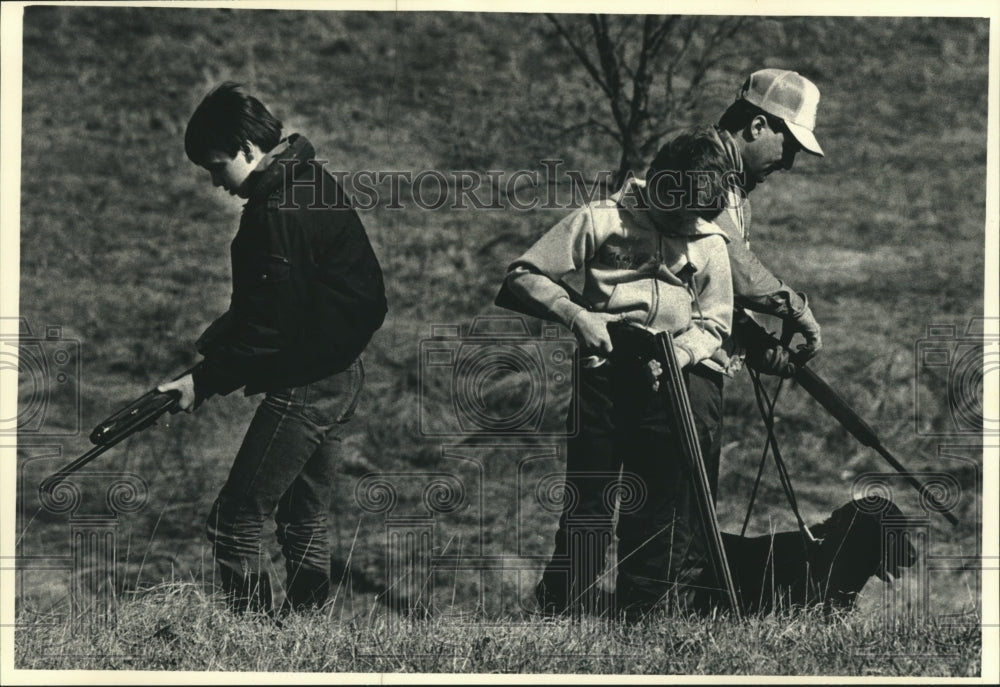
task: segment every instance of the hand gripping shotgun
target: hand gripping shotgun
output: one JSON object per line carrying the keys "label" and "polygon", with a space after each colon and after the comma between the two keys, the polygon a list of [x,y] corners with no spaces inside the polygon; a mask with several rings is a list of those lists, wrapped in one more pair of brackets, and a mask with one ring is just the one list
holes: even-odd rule
{"label": "hand gripping shotgun", "polygon": [[[881,455],[930,505],[954,526],[958,526],[959,520],[933,493],[897,460],[881,442],[874,431],[856,411],[826,382],[804,364],[797,364],[793,379],[856,439],[864,446],[871,448]],[[734,324],[734,328],[742,338],[755,345],[766,347],[786,345],[758,323],[750,318],[739,318]],[[505,283],[496,297],[495,305],[536,317],[545,317],[511,291]],[[564,288],[573,302],[587,309],[593,308],[578,292],[565,282],[560,280],[559,285]],[[794,353],[791,361],[796,362]]]}
{"label": "hand gripping shotgun", "polygon": [[[177,412],[181,393],[176,390],[161,392],[154,388],[112,415],[96,426],[89,438],[94,447],[78,458],[43,480],[39,487],[42,492],[50,492],[66,478],[111,448],[130,436],[152,426],[164,414]],[[179,378],[191,372],[193,368],[176,377]]]}
{"label": "hand gripping shotgun", "polygon": [[715,503],[682,370],[678,363],[671,335],[667,332],[657,332],[635,323],[623,320],[609,323],[608,328],[614,347],[611,359],[632,358],[640,364],[655,359],[662,367],[659,389],[659,394],[674,425],[680,449],[689,469],[700,518],[703,525],[709,557],[717,583],[725,594],[732,612],[740,616],[741,610],[726,555],[715,509]]}

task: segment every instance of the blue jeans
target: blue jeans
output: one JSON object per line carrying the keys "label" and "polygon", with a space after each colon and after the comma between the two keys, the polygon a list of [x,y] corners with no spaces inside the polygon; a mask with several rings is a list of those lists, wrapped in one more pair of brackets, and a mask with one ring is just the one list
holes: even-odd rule
{"label": "blue jeans", "polygon": [[336,460],[341,438],[335,429],[347,423],[354,414],[364,382],[364,366],[359,359],[344,371],[306,385],[267,393],[254,415],[228,477],[213,506],[208,519],[207,532],[216,559],[223,570],[239,579],[262,573],[261,534],[265,520],[275,513],[276,533],[284,555],[289,584],[299,572],[329,578],[330,555],[327,524]]}

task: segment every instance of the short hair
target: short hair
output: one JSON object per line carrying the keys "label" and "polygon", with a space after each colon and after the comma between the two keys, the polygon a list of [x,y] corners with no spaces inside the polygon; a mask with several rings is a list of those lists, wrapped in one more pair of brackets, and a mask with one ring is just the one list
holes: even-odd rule
{"label": "short hair", "polygon": [[191,116],[185,132],[185,151],[189,159],[196,164],[202,165],[207,161],[209,150],[221,151],[233,157],[240,151],[249,152],[249,144],[257,144],[265,153],[271,150],[280,142],[282,125],[259,100],[245,93],[239,84],[227,81],[221,84],[208,93]]}
{"label": "short hair", "polygon": [[648,169],[646,179],[648,196],[652,205],[663,210],[684,210],[709,221],[713,220],[727,207],[728,193],[736,181],[736,172],[729,157],[714,131],[703,129],[696,129],[683,132],[661,147]]}
{"label": "short hair", "polygon": [[785,129],[784,120],[763,110],[759,107],[741,98],[733,102],[722,115],[718,123],[719,128],[729,132],[734,133],[742,130],[757,116],[764,116],[769,126],[773,131],[780,132]]}

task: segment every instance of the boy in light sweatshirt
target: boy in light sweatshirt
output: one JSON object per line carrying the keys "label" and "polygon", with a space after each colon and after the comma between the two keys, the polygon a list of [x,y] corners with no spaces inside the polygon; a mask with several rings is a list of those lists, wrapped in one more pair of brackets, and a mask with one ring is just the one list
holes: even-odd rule
{"label": "boy in light sweatshirt", "polygon": [[[661,149],[649,168],[645,183],[631,179],[619,193],[576,210],[552,228],[509,267],[505,286],[534,312],[568,327],[578,340],[582,372],[570,416],[578,413],[580,431],[568,440],[564,508],[555,539],[553,555],[535,592],[543,614],[613,612],[607,596],[600,591],[600,579],[618,500],[618,544],[617,610],[637,619],[668,597],[693,602],[691,584],[709,563],[692,480],[670,418],[651,381],[649,365],[616,358],[607,324],[622,318],[671,334],[688,389],[707,384],[715,393],[691,394],[694,417],[702,446],[709,445],[721,414],[722,373],[699,364],[712,356],[732,330],[733,294],[726,233],[711,221],[724,210],[733,174],[727,159],[706,130],[679,135]],[[559,282],[567,274],[584,271],[584,297],[590,309],[573,302]],[[717,482],[718,460],[707,466],[713,486]]]}

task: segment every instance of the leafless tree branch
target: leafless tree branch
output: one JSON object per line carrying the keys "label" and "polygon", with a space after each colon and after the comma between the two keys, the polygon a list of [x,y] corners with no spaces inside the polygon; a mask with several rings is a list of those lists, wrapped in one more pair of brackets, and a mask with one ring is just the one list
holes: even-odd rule
{"label": "leafless tree branch", "polygon": [[570,48],[591,77],[605,93],[608,97],[612,97],[612,93],[599,72],[587,55],[581,44],[574,40],[573,38],[563,25],[551,14],[546,14],[547,19],[554,25],[557,31]]}
{"label": "leafless tree branch", "polygon": [[587,72],[607,98],[613,126],[593,119],[569,130],[592,128],[611,136],[622,148],[616,182],[621,182],[631,170],[643,163],[664,137],[679,129],[683,119],[694,110],[717,70],[734,59],[733,40],[747,21],[741,17],[717,20],[679,15],[617,18],[591,14],[585,19],[594,43],[588,47],[583,39],[572,35],[567,27],[552,15],[546,15]]}

